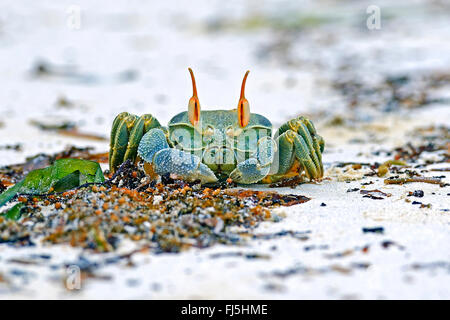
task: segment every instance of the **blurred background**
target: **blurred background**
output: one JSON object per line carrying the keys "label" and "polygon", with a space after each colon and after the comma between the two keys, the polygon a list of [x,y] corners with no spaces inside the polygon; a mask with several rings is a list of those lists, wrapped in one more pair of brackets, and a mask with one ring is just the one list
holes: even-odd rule
{"label": "blurred background", "polygon": [[176,113],[185,110],[192,90],[187,68],[192,67],[197,79],[200,100],[203,109],[236,108],[242,76],[247,69],[251,70],[247,86],[247,95],[252,112],[264,114],[277,126],[300,113],[309,116],[316,122],[369,121],[388,112],[407,112],[434,103],[446,103],[450,79],[450,3],[446,1],[263,1],[257,0],[235,1],[116,1],[3,1],[0,12],[0,144],[3,150],[0,164],[22,161],[27,155],[60,150],[67,145],[92,145],[100,151],[106,151],[111,122],[118,112],[127,111],[138,114],[151,113],[165,124]]}
{"label": "blurred background", "polygon": [[[100,153],[108,151],[110,127],[114,118],[122,110],[137,114],[151,113],[164,125],[176,114],[186,110],[192,91],[188,66],[195,72],[202,109],[231,109],[237,106],[241,82],[246,70],[251,70],[245,91],[252,112],[267,116],[276,128],[285,121],[302,114],[311,118],[326,142],[324,161],[327,178],[321,183],[305,184],[295,190],[278,188],[279,192],[304,194],[313,199],[304,205],[291,207],[281,222],[261,224],[257,232],[307,231],[309,241],[281,237],[272,241],[252,240],[246,248],[251,255],[239,254],[242,248],[219,246],[209,249],[193,249],[178,255],[139,255],[130,269],[117,264],[104,267],[114,277],[109,281],[97,281],[81,293],[83,298],[113,297],[226,298],[252,297],[261,298],[448,298],[449,253],[448,246],[448,191],[436,185],[385,186],[382,178],[365,175],[370,166],[393,159],[397,152],[410,148],[416,157],[407,163],[429,162],[441,169],[448,142],[450,118],[450,2],[442,0],[358,1],[354,0],[276,1],[261,0],[119,1],[15,1],[1,0],[0,8],[0,167],[21,162],[35,154],[60,152],[69,146],[90,147]],[[44,252],[40,247],[18,248],[2,245],[0,270],[30,290],[14,292],[35,297],[75,297],[62,288],[61,274],[65,271],[52,268],[75,259],[80,250],[63,246],[45,247],[52,257],[42,264],[28,266],[32,273],[21,272],[27,263],[15,264],[11,257]],[[370,190],[380,188],[394,195],[382,201],[369,199],[362,195],[366,184]],[[407,202],[414,188],[425,189],[427,208]],[[365,234],[364,227],[386,226],[386,234]],[[366,163],[363,170],[341,169],[351,161]],[[232,251],[227,259],[213,259],[211,252],[226,253]],[[0,291],[13,298],[12,291]],[[250,257],[262,253],[259,260]],[[426,148],[431,143],[439,147]]]}

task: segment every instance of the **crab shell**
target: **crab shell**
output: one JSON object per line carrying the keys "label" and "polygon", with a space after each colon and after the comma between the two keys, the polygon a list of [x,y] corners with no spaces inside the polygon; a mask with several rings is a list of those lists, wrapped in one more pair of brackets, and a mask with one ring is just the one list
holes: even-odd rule
{"label": "crab shell", "polygon": [[267,118],[259,114],[250,114],[249,122],[243,129],[238,122],[237,109],[231,110],[209,110],[201,111],[199,121],[195,126],[190,122],[188,112],[182,112],[174,116],[168,123],[169,139],[173,146],[184,151],[197,155],[215,174],[221,177],[227,176],[235,169],[237,164],[251,157],[257,150],[260,139],[265,137],[271,139],[272,135],[272,124]]}

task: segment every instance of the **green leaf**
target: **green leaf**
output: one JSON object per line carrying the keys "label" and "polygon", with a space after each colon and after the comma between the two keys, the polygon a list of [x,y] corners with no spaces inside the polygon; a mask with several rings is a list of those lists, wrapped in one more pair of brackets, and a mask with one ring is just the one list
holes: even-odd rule
{"label": "green leaf", "polygon": [[53,185],[54,191],[57,192],[62,192],[66,190],[72,189],[84,183],[80,183],[80,172],[81,171],[77,170],[73,172],[62,178]]}
{"label": "green leaf", "polygon": [[0,215],[4,216],[6,219],[11,220],[19,220],[22,214],[22,209],[24,208],[24,204],[23,203],[19,203],[10,208],[7,212]]}
{"label": "green leaf", "polygon": [[24,182],[24,180],[22,180],[15,185],[5,191],[1,194],[0,195],[0,207],[7,203],[10,200],[18,193],[22,186]]}
{"label": "green leaf", "polygon": [[0,195],[0,206],[2,206],[10,200],[17,194],[36,194],[47,193],[52,187],[57,193],[77,187],[86,183],[100,183],[104,182],[104,177],[100,166],[97,162],[80,159],[59,159],[54,162],[54,164],[48,167],[31,171],[24,179]]}

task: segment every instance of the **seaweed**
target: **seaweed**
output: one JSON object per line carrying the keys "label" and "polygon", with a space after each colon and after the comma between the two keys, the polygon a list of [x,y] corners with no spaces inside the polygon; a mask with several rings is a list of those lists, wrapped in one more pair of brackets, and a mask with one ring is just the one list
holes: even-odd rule
{"label": "seaweed", "polygon": [[55,161],[53,165],[42,169],[37,169],[32,171],[22,180],[9,189],[0,194],[0,206],[2,206],[12,199],[18,194],[28,194],[26,195],[40,194],[53,191],[60,192],[74,188],[87,183],[100,183],[104,181],[104,177],[101,169],[98,163],[89,160],[73,159],[60,159]]}

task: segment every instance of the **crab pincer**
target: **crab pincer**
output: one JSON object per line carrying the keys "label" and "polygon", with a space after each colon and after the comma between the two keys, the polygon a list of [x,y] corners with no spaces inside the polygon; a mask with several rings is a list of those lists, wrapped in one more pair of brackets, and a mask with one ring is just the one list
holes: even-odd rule
{"label": "crab pincer", "polygon": [[170,174],[174,174],[185,180],[190,181],[199,180],[203,183],[216,182],[218,179],[210,168],[202,163],[200,158],[197,156],[178,149],[170,148],[163,130],[157,128],[151,130],[145,134],[142,138],[138,148],[138,154],[141,159],[150,164],[151,164],[154,172],[159,175]]}

